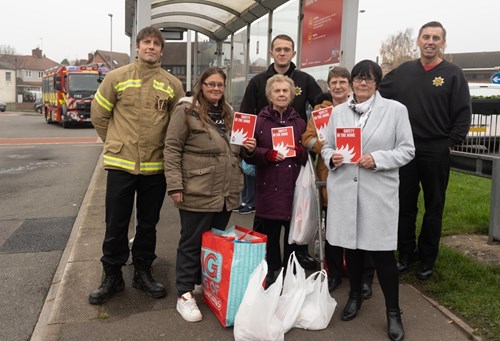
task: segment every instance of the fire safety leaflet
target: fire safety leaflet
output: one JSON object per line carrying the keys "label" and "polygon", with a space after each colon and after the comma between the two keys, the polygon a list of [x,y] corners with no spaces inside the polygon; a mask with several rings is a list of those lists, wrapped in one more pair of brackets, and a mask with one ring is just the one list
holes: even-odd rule
{"label": "fire safety leaflet", "polygon": [[255,130],[257,115],[243,113],[235,112],[234,116],[233,123],[230,140],[231,144],[242,145],[245,143],[248,138],[253,138]]}
{"label": "fire safety leaflet", "polygon": [[356,163],[362,155],[362,148],[361,127],[337,127],[336,130],[336,151],[342,153],[344,158],[344,163]]}
{"label": "fire safety leaflet", "polygon": [[294,135],[293,130],[293,126],[288,126],[286,127],[279,127],[271,129],[272,137],[273,149],[285,155],[286,158],[291,157],[296,157]]}
{"label": "fire safety leaflet", "polygon": [[311,116],[313,119],[319,140],[321,141],[325,141],[326,137],[326,130],[329,120],[331,114],[332,114],[333,110],[333,106],[329,106],[329,107],[324,108],[313,111],[312,110]]}

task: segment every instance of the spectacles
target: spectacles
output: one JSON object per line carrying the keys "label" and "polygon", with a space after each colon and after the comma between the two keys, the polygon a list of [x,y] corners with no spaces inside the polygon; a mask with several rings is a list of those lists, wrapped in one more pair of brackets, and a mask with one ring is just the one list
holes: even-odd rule
{"label": "spectacles", "polygon": [[366,84],[371,84],[375,83],[375,79],[370,77],[364,77],[358,76],[354,78],[353,77],[353,82],[357,83],[361,83],[361,82],[365,81]]}
{"label": "spectacles", "polygon": [[224,83],[208,82],[209,83],[204,82],[202,83],[210,89],[213,89],[217,87],[218,88],[224,89],[225,88],[225,84]]}

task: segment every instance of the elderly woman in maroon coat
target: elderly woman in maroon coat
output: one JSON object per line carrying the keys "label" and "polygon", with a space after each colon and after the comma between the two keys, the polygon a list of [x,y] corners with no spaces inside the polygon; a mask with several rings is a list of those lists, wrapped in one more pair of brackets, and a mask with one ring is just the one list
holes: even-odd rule
{"label": "elderly woman in maroon coat", "polygon": [[[295,183],[300,171],[301,166],[307,162],[307,151],[302,145],[300,139],[306,128],[306,123],[299,115],[291,105],[295,94],[295,86],[292,79],[278,73],[267,80],[266,87],[266,96],[270,104],[262,109],[257,118],[255,133],[257,146],[252,157],[247,159],[248,163],[256,165],[256,208],[254,229],[268,235],[267,250],[268,275],[266,279],[267,286],[274,282],[276,273],[286,262],[293,249],[294,245],[288,244],[288,237],[289,233]],[[293,137],[294,145],[288,145],[285,149],[273,148],[272,133],[272,128],[280,128],[293,126]],[[285,230],[284,237],[284,257],[282,263],[280,245],[280,237],[282,226]],[[293,149],[295,156],[287,157],[287,149]]]}

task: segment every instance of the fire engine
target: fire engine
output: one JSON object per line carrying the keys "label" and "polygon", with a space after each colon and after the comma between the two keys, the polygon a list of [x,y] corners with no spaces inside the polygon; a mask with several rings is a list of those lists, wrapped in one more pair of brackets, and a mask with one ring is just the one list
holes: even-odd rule
{"label": "fire engine", "polygon": [[42,99],[43,103],[42,112],[48,124],[59,123],[65,129],[77,124],[90,124],[90,110],[91,102],[98,87],[108,69],[97,66],[57,66],[44,72],[42,84]]}

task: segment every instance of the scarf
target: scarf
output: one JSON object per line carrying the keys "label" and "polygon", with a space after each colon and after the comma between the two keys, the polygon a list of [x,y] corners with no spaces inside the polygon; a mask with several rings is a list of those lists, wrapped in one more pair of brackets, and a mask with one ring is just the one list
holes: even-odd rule
{"label": "scarf", "polygon": [[361,103],[358,103],[354,95],[351,98],[348,103],[348,105],[354,113],[358,114],[357,115],[357,126],[363,128],[364,128],[365,124],[369,117],[375,97],[375,92],[369,99]]}

